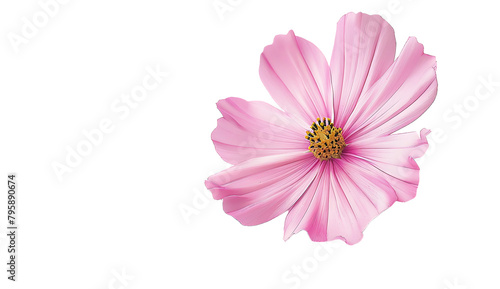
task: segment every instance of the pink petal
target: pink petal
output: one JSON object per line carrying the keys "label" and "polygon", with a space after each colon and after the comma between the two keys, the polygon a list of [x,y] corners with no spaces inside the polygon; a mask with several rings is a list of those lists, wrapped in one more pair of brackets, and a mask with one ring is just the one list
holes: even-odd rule
{"label": "pink petal", "polygon": [[288,210],[300,197],[312,181],[316,174],[318,161],[311,153],[301,152],[261,157],[248,160],[212,176],[206,182],[206,187],[212,192],[214,199],[223,199],[224,211],[235,218],[244,225],[257,225],[268,221],[278,216]]}
{"label": "pink petal", "polygon": [[285,239],[302,230],[307,230],[312,241],[328,241],[342,238],[347,244],[355,244],[361,240],[363,231],[371,220],[393,204],[396,199],[395,192],[386,180],[380,177],[380,172],[369,165],[364,164],[354,157],[348,157],[331,162],[323,162],[321,172],[308,189],[291,209],[285,221]]}
{"label": "pink petal", "polygon": [[344,128],[344,137],[348,143],[360,137],[372,137],[391,134],[417,119],[433,102],[437,94],[436,63],[435,57],[423,53],[423,47],[415,38],[410,37],[396,61],[371,89],[361,96],[354,112]]}
{"label": "pink petal", "polygon": [[261,55],[260,70],[261,80],[273,98],[280,107],[287,112],[296,116],[302,121],[304,125],[309,126],[319,117],[332,117],[333,105],[332,100],[331,79],[328,64],[325,57],[317,47],[313,44],[304,39],[295,36],[292,30],[286,35],[279,35],[275,37],[273,44],[266,47]]}
{"label": "pink petal", "polygon": [[346,156],[354,156],[361,159],[369,165],[381,171],[380,176],[386,179],[396,191],[398,201],[405,202],[415,197],[419,181],[419,168],[414,159],[423,156],[428,147],[428,143],[426,137],[431,131],[423,129],[418,136],[416,132],[409,133],[393,134],[393,135],[362,139],[350,144],[344,151]]}
{"label": "pink petal", "polygon": [[396,44],[394,31],[390,25],[381,17],[377,15],[369,15],[361,13],[350,13],[343,16],[338,22],[334,46],[330,64],[332,77],[334,96],[335,126],[343,128],[355,107],[360,96],[365,92],[381,77],[394,61]]}
{"label": "pink petal", "polygon": [[217,127],[212,134],[212,139],[216,149],[222,159],[231,164],[236,164],[252,158],[276,154],[281,154],[296,151],[308,151],[309,141],[305,139],[306,130],[300,126],[291,118],[285,113],[264,102],[254,101],[249,102],[239,98],[228,98],[219,101],[217,105],[223,116],[218,121]]}
{"label": "pink petal", "polygon": [[318,166],[319,167],[317,175],[309,187],[297,202],[293,206],[290,210],[286,218],[285,225],[285,232],[284,239],[287,240],[294,234],[302,230],[308,230],[311,240],[316,241],[326,240],[327,230],[329,185],[328,162],[320,162]]}

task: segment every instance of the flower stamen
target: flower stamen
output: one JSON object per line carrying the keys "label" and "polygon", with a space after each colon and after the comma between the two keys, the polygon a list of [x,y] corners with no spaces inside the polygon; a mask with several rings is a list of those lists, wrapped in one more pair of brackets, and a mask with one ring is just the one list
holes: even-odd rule
{"label": "flower stamen", "polygon": [[332,158],[338,159],[346,145],[345,141],[342,135],[342,128],[338,128],[334,127],[332,122],[330,118],[325,118],[324,117],[322,121],[321,118],[317,118],[317,122],[313,123],[311,126],[311,131],[307,131],[305,138],[310,141],[309,151],[313,153],[315,157],[321,160],[328,160]]}

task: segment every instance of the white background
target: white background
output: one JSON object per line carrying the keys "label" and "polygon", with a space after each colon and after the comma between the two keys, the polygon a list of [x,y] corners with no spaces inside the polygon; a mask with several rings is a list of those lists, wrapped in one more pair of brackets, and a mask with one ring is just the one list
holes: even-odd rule
{"label": "white background", "polygon": [[[228,1],[234,5],[220,17],[212,0],[196,1],[67,1],[19,46],[11,44],[12,34],[23,38],[24,18],[33,23],[33,17],[44,13],[38,1],[2,1],[0,5],[0,70],[0,179],[17,171],[19,186],[19,281],[15,284],[6,280],[6,187],[1,188],[0,271],[0,288],[388,288],[448,288],[500,288],[499,177],[499,84],[485,87],[480,78],[500,82],[500,18],[493,1],[368,0],[364,1]],[[282,241],[284,216],[257,227],[245,227],[223,212],[221,202],[206,197],[203,180],[227,166],[215,152],[209,136],[220,115],[215,106],[216,100],[231,96],[274,103],[261,83],[258,75],[259,55],[275,36],[291,30],[314,43],[330,58],[336,25],[342,15],[351,11],[383,14],[395,29],[399,52],[408,36],[416,36],[428,53],[437,56],[439,90],[437,99],[430,109],[404,132],[432,128],[431,147],[421,163],[421,180],[417,197],[408,203],[397,203],[369,225],[361,242],[353,247],[335,241],[327,246],[311,242],[304,231],[286,242]],[[59,180],[53,168],[54,161],[64,165],[68,147],[74,149],[86,138],[82,132],[97,129],[103,119],[109,119],[114,126],[81,162]],[[110,107],[141,84],[150,67],[171,73],[124,117]],[[477,92],[487,95],[479,101]]]}

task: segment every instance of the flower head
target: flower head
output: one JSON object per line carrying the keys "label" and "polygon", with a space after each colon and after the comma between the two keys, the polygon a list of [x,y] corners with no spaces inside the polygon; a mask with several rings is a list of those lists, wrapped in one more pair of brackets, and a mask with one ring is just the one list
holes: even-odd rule
{"label": "flower head", "polygon": [[281,110],[262,102],[231,98],[220,100],[217,105],[222,115],[211,137],[221,158],[234,166],[208,178],[206,185],[216,199],[223,199],[223,210],[244,225],[257,225],[268,221],[288,211],[285,223],[285,240],[302,230],[306,230],[313,241],[343,240],[350,245],[361,241],[363,231],[370,221],[397,201],[404,202],[415,197],[419,179],[419,168],[415,160],[423,155],[428,147],[426,137],[430,131],[425,129],[419,133],[394,133],[419,117],[433,102],[437,94],[436,65],[435,57],[423,53],[423,47],[413,36],[408,39],[398,58],[394,60],[396,45],[394,32],[391,26],[379,16],[360,13],[343,15],[338,24],[330,65],[318,48],[306,40],[297,36],[291,31],[286,35],[276,36],[273,43],[265,48],[261,56],[260,75],[263,83]]}

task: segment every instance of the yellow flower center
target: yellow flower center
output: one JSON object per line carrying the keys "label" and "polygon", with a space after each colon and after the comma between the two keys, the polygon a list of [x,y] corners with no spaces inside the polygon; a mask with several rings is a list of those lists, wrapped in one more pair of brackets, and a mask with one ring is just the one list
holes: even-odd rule
{"label": "yellow flower center", "polygon": [[345,141],[342,135],[342,128],[337,128],[333,126],[333,124],[329,118],[323,118],[323,120],[317,117],[317,124],[316,122],[311,125],[312,131],[307,131],[305,138],[310,141],[309,151],[313,153],[315,157],[321,160],[327,160],[333,158],[338,159],[346,145]]}

